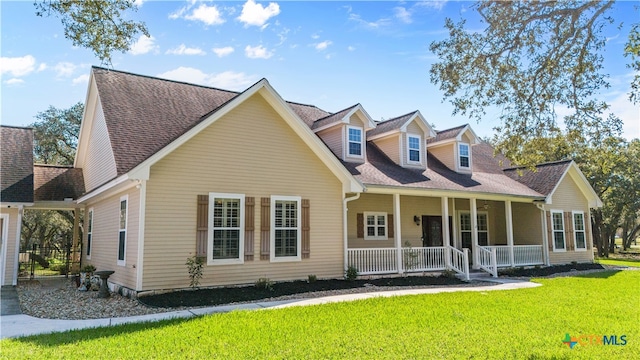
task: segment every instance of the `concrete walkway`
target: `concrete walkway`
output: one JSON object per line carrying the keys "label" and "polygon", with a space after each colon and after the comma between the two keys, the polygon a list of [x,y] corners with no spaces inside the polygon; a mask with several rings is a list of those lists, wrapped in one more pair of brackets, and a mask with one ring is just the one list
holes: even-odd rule
{"label": "concrete walkway", "polygon": [[484,281],[491,281],[498,284],[489,286],[441,287],[433,288],[399,290],[378,292],[339,295],[317,298],[267,302],[259,302],[244,304],[220,306],[129,317],[82,320],[68,320],[42,319],[22,314],[4,315],[5,297],[4,288],[2,294],[2,304],[3,312],[0,318],[0,338],[9,338],[81,329],[118,325],[128,323],[148,322],[176,318],[188,318],[210,314],[242,310],[275,309],[296,306],[304,306],[324,304],[373,298],[425,294],[468,291],[483,292],[501,290],[511,290],[536,287],[541,285],[526,281],[498,278],[483,278]]}

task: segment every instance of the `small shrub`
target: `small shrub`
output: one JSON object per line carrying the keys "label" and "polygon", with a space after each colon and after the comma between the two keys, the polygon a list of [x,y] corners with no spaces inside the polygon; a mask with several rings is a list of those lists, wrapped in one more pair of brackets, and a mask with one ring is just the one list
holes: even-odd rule
{"label": "small shrub", "polygon": [[190,280],[190,287],[195,288],[198,286],[203,275],[204,257],[199,257],[194,255],[194,256],[187,258],[185,265],[187,266]]}
{"label": "small shrub", "polygon": [[317,276],[313,274],[309,274],[311,275],[308,275],[308,283],[313,283],[317,281]]}
{"label": "small shrub", "polygon": [[348,281],[354,281],[358,276],[358,270],[357,268],[353,266],[349,266],[345,272],[345,279]]}
{"label": "small shrub", "polygon": [[273,282],[268,278],[266,277],[262,277],[264,278],[259,278],[255,283],[255,287],[262,290],[273,291]]}
{"label": "small shrub", "polygon": [[442,271],[440,277],[450,279],[456,278],[457,273],[454,271],[449,269],[445,269],[447,270]]}
{"label": "small shrub", "polygon": [[85,265],[81,270],[81,272],[90,273],[91,273],[95,272],[96,268],[95,266],[88,264],[90,265]]}

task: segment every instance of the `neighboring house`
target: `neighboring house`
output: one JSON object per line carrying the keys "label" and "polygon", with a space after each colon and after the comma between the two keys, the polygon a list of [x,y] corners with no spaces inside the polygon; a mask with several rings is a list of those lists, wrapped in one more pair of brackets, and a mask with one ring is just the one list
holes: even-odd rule
{"label": "neighboring house", "polygon": [[264,78],[241,93],[93,67],[91,74],[74,168],[82,170],[85,192],[76,202],[85,209],[83,262],[115,272],[109,279],[111,287],[134,296],[149,291],[188,287],[186,259],[194,255],[206,257],[202,287],[252,283],[263,277],[278,281],[301,279],[313,274],[321,278],[341,278],[347,266],[355,266],[361,275],[450,270],[468,274],[468,266],[494,273],[498,266],[540,265],[593,260],[589,210],[602,204],[573,161],[539,165],[538,172],[507,168],[508,160],[494,157],[493,149],[478,138],[469,125],[436,132],[418,110],[380,123],[372,120],[360,103],[332,114],[313,106],[284,101]]}
{"label": "neighboring house", "polygon": [[[23,214],[25,210],[72,210],[81,208],[74,202],[84,191],[84,182],[82,176],[82,170],[66,166],[34,165],[33,152],[33,132],[31,128],[0,126],[0,155],[1,159],[0,176],[2,186],[0,196],[0,230],[1,240],[0,265],[0,286],[16,285],[18,277],[20,243]],[[77,230],[75,234],[74,244],[78,243]]]}

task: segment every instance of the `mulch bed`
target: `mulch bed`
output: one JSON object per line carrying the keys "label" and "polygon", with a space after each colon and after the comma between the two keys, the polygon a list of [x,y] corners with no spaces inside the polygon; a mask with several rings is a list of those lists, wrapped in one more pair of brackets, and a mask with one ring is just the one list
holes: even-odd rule
{"label": "mulch bed", "polygon": [[575,263],[577,264],[556,265],[545,267],[521,268],[511,268],[499,270],[499,276],[516,277],[541,277],[548,276],[560,273],[565,273],[573,271],[596,270],[601,270],[605,268],[602,265],[594,263]]}
{"label": "mulch bed", "polygon": [[386,287],[440,286],[459,285],[466,283],[456,278],[449,277],[419,276],[409,276],[407,277],[381,278],[377,279],[348,281],[344,280],[318,280],[314,282],[300,281],[273,283],[271,290],[258,288],[254,286],[219,288],[213,288],[179,291],[141,297],[137,300],[148,306],[169,308],[184,307],[211,306],[233,303],[255,301],[279,297],[313,292],[343,290],[375,286],[382,290]]}

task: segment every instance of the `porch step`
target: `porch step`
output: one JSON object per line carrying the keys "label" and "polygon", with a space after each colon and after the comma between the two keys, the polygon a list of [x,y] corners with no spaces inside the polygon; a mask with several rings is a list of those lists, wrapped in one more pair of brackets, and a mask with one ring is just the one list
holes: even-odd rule
{"label": "porch step", "polygon": [[[470,281],[475,280],[482,279],[491,278],[491,274],[481,270],[470,270],[469,275]],[[462,280],[466,279],[465,278],[464,274],[458,274],[455,276]]]}

